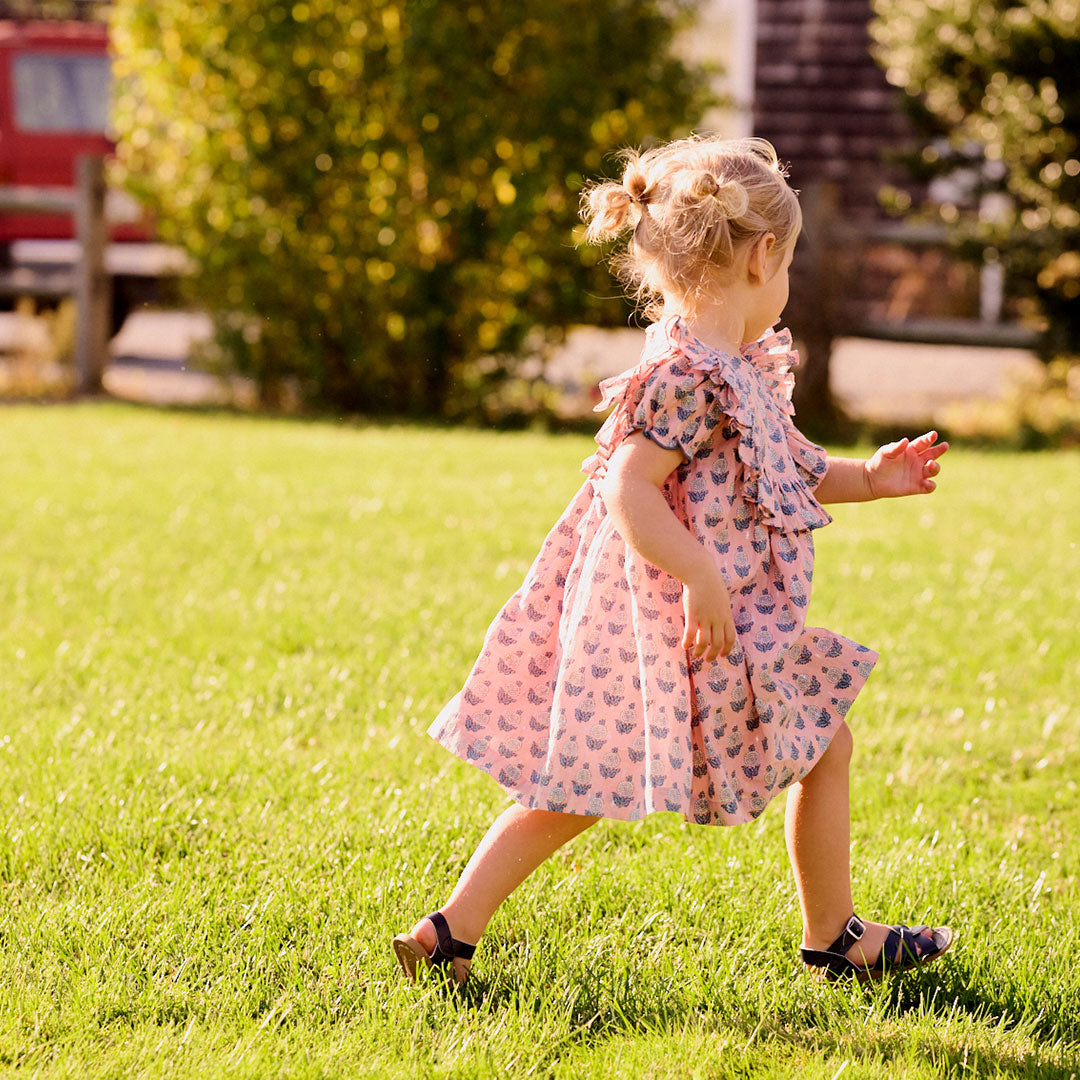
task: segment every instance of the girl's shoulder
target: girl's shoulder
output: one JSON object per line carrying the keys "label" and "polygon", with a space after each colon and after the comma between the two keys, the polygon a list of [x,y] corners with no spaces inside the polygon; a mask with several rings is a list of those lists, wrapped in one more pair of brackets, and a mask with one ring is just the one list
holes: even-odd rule
{"label": "girl's shoulder", "polygon": [[655,348],[669,361],[673,373],[680,375],[695,375],[724,390],[727,397],[739,402],[756,403],[768,413],[781,413],[786,419],[793,413],[792,398],[795,380],[794,369],[800,364],[791,333],[786,329],[768,331],[758,340],[742,345],[737,355],[705,344],[693,334],[681,316],[672,316],[655,324]]}
{"label": "girl's shoulder", "polygon": [[[662,318],[647,328],[643,362],[651,368],[653,379],[678,384],[685,394],[691,387],[705,394],[721,393],[730,402],[751,402],[764,396],[770,397],[774,381],[771,377],[773,364],[763,361],[772,355],[762,340],[743,347],[737,355],[707,344],[694,335],[682,316],[673,315]],[[790,344],[790,335],[785,341]]]}
{"label": "girl's shoulder", "polygon": [[639,366],[650,369],[656,376],[672,376],[680,377],[695,373],[703,378],[721,368],[737,362],[736,358],[706,345],[694,336],[681,316],[671,315],[662,317],[645,329],[645,341]]}
{"label": "girl's shoulder", "polygon": [[779,421],[789,419],[793,411],[791,400],[794,383],[793,369],[799,362],[789,331],[770,332],[757,341],[744,345],[737,356],[704,343],[693,334],[680,315],[663,316],[647,328],[641,359],[638,364],[599,383],[600,399],[595,409],[599,412],[620,404],[633,409],[647,395],[656,404],[665,397],[682,402],[691,395],[710,399],[719,397],[727,411],[746,411],[746,421],[763,420],[767,414]]}
{"label": "girl's shoulder", "polygon": [[664,397],[682,400],[692,395],[710,397],[721,387],[726,398],[751,398],[755,389],[751,371],[747,367],[748,361],[705,345],[692,334],[681,316],[663,316],[647,327],[641,357],[636,365],[599,383],[600,399],[594,410],[599,412],[620,404],[633,410],[645,396],[652,398],[654,408]]}

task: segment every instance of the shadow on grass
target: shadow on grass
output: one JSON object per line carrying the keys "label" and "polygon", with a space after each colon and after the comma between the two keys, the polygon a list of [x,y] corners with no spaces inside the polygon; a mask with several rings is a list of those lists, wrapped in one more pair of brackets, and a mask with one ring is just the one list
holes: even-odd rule
{"label": "shadow on grass", "polygon": [[[957,965],[935,972],[898,976],[870,988],[857,988],[849,984],[820,985],[821,995],[785,994],[792,1000],[747,1018],[754,1006],[749,1002],[726,1008],[666,995],[632,977],[592,976],[562,987],[550,999],[512,981],[509,971],[490,980],[475,976],[455,997],[465,1011],[490,1015],[506,1011],[537,1012],[552,1004],[561,1011],[567,1031],[530,1056],[528,1068],[533,1075],[576,1050],[588,1052],[629,1036],[655,1036],[692,1043],[695,1034],[704,1040],[722,1040],[724,1060],[733,1067],[744,1058],[749,1074],[768,1070],[762,1060],[774,1060],[777,1068],[812,1056],[823,1060],[840,1055],[863,1065],[878,1064],[887,1072],[924,1060],[938,1077],[985,1075],[1053,1080],[1076,1080],[1076,1047],[1080,1037],[1076,1020],[1063,1009],[1055,1016],[1034,1008],[1020,989],[1003,986],[991,997],[964,982],[965,971]],[[875,1035],[864,1027],[868,1001],[867,994],[882,1023]],[[987,1045],[991,1035],[1013,1039],[1022,1050]],[[957,1031],[958,1017],[981,1027]]]}

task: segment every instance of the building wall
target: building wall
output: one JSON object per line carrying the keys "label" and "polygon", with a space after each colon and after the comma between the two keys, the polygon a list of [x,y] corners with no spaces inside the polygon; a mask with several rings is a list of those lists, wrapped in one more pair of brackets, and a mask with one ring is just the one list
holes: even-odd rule
{"label": "building wall", "polygon": [[[871,0],[756,0],[757,14],[753,112],[753,132],[770,140],[790,167],[791,183],[800,190],[809,225],[820,210],[813,191],[819,181],[832,182],[836,219],[845,224],[866,224],[887,219],[879,195],[886,185],[906,189],[917,203],[926,194],[893,156],[918,144],[919,138],[903,109],[903,93],[889,84],[872,54],[869,27],[873,14]],[[880,242],[856,247],[831,245],[825,265],[803,257],[795,261],[791,307],[792,319],[807,326],[827,313],[825,331],[842,333],[865,319],[880,321],[974,316],[978,307],[978,272],[937,250]],[[825,269],[831,277],[831,290],[821,282]]]}
{"label": "building wall", "polygon": [[678,44],[680,53],[690,60],[713,62],[721,67],[714,83],[715,91],[726,99],[726,104],[709,112],[703,119],[702,129],[729,137],[743,137],[753,134],[754,71],[756,56],[755,36],[757,0],[703,0],[694,27],[683,34]]}
{"label": "building wall", "polygon": [[883,160],[888,151],[913,139],[913,132],[901,109],[901,93],[889,84],[871,54],[868,25],[872,17],[871,0],[756,0],[757,20],[753,132],[772,141],[783,159],[790,161],[792,182],[801,189],[816,180],[835,180],[844,216],[871,218],[880,216],[878,192],[885,183],[905,183],[903,171]]}

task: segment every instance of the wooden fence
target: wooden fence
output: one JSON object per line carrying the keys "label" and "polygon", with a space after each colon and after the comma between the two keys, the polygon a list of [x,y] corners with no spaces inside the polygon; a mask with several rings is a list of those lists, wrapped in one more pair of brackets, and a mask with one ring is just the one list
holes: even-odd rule
{"label": "wooden fence", "polygon": [[23,268],[0,271],[0,295],[51,298],[74,296],[76,305],[75,388],[78,393],[93,393],[100,389],[108,352],[111,280],[105,268],[106,224],[104,159],[94,156],[81,156],[77,161],[77,186],[74,190],[65,189],[9,186],[0,188],[0,212],[28,212],[72,214],[79,254],[74,269],[45,272]]}
{"label": "wooden fence", "polygon": [[984,282],[980,318],[916,318],[892,319],[863,316],[851,299],[866,289],[859,279],[868,252],[877,245],[894,244],[910,249],[949,248],[949,232],[942,227],[922,227],[903,222],[844,221],[838,211],[838,191],[831,182],[817,181],[807,185],[801,195],[804,225],[791,282],[791,300],[785,312],[804,347],[804,365],[795,386],[795,407],[807,427],[823,433],[843,428],[843,416],[830,390],[830,355],[836,338],[859,337],[933,345],[962,345],[1039,349],[1041,335],[1027,327],[999,321],[1001,288],[1000,264],[993,266]]}
{"label": "wooden fence", "polygon": [[[801,200],[805,219],[805,245],[819,275],[831,279],[824,292],[842,291],[845,285],[837,271],[837,262],[856,263],[867,249],[879,245],[896,245],[910,250],[950,248],[951,236],[946,226],[939,224],[912,224],[902,221],[857,222],[850,224],[841,220],[836,211],[837,195],[830,183],[809,184]],[[981,267],[981,301],[979,318],[861,318],[846,320],[841,312],[831,312],[834,335],[931,344],[1038,349],[1040,338],[1038,331],[1022,325],[1000,321],[1004,286],[1002,263],[988,263]]]}

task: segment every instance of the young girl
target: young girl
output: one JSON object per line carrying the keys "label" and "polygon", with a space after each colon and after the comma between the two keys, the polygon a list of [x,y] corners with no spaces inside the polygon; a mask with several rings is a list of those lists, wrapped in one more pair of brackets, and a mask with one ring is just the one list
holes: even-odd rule
{"label": "young girl", "polygon": [[620,183],[600,183],[586,193],[583,213],[594,243],[633,229],[619,268],[653,315],[640,365],[602,383],[601,408],[615,406],[597,436],[598,450],[582,465],[587,479],[545,541],[523,584],[493,621],[469,680],[429,728],[435,740],[492,776],[516,800],[489,828],[446,904],[394,940],[395,955],[410,979],[419,964],[447,965],[463,983],[476,944],[499,905],[540,863],[602,816],[632,821],[666,809],[702,825],[731,825],[754,819],[787,787],[786,837],[804,920],[802,959],[816,974],[865,977],[932,961],[952,945],[949,928],[886,926],[856,917],[850,889],[848,771],[853,738],[844,719],[878,655],[837,633],[803,626],[813,571],[813,530],[831,522],[821,504],[930,493],[946,446],[933,432],[883,447],[868,460],[832,458],[798,432],[791,420],[792,367],[798,362],[788,332],[770,333],[788,298],[788,271],[801,222],[798,202],[769,142],[695,137],[629,157]]}

